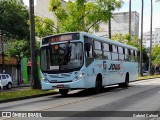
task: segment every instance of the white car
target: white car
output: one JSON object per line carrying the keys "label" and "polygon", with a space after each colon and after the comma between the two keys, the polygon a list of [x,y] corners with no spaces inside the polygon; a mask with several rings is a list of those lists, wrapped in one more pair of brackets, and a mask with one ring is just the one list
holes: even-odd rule
{"label": "white car", "polygon": [[12,87],[12,79],[10,75],[8,74],[0,74],[0,86],[4,86],[0,88],[2,89],[3,87],[7,87],[7,89],[11,89]]}
{"label": "white car", "polygon": [[1,82],[1,79],[0,81],[0,90],[3,90],[3,86]]}

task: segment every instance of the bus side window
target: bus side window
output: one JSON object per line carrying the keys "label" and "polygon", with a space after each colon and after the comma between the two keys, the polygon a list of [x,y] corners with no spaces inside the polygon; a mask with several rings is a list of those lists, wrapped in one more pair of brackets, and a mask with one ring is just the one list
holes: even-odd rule
{"label": "bus side window", "polygon": [[99,59],[102,58],[102,46],[101,42],[97,41],[94,41],[94,57]]}
{"label": "bus side window", "polygon": [[94,61],[93,52],[93,39],[88,37],[89,36],[84,36],[84,41],[85,39],[84,44],[85,42],[84,48],[85,46],[85,52],[86,60],[85,63],[86,61],[86,66],[88,66]]}
{"label": "bus side window", "polygon": [[124,53],[123,55],[124,49],[123,48],[118,46],[119,59],[120,60],[124,60]]}
{"label": "bus side window", "polygon": [[110,46],[109,48],[110,45],[106,43],[103,43],[103,55],[104,59],[111,59],[111,52],[109,50]]}
{"label": "bus side window", "polygon": [[112,51],[113,49],[112,56],[112,60],[118,60],[118,50],[116,45],[112,45]]}
{"label": "bus side window", "polygon": [[138,58],[137,51],[135,51],[135,57],[136,63],[138,60]]}
{"label": "bus side window", "polygon": [[129,49],[125,48],[125,60],[128,61],[129,61],[129,57],[128,50]]}
{"label": "bus side window", "polygon": [[84,36],[85,43],[84,48],[85,46],[85,51],[86,57],[93,57],[93,50],[92,39],[86,36]]}

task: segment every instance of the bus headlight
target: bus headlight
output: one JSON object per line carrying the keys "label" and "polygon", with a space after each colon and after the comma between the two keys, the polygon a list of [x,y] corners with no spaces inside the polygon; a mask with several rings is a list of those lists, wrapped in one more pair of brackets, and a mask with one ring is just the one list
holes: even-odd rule
{"label": "bus headlight", "polygon": [[80,79],[84,76],[84,73],[80,72],[76,75],[75,79],[79,80]]}
{"label": "bus headlight", "polygon": [[49,82],[46,78],[42,77],[41,80],[45,82]]}

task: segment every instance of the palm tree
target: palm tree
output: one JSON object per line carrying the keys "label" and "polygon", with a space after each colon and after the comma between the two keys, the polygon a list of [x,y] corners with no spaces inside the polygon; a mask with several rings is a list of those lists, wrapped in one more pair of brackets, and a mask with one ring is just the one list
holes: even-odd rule
{"label": "palm tree", "polygon": [[152,75],[152,16],[153,18],[152,14],[153,10],[152,0],[151,1],[151,14],[150,27],[150,48],[149,61],[149,74]]}
{"label": "palm tree", "polygon": [[129,33],[131,36],[131,0],[129,2]]}
{"label": "palm tree", "polygon": [[142,0],[142,4],[141,17],[141,34],[140,47],[140,66],[139,75],[142,76],[143,76],[142,70],[143,56],[142,47],[143,33],[143,11],[144,1]]}

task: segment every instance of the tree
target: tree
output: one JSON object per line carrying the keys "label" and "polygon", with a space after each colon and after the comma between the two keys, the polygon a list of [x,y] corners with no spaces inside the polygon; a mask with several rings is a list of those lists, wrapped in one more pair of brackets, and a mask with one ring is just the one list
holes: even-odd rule
{"label": "tree", "polygon": [[153,47],[152,52],[152,59],[155,60],[158,55],[159,57],[160,53],[159,50],[160,52],[160,46],[157,44]]}
{"label": "tree", "polygon": [[142,70],[142,66],[143,60],[144,59],[143,56],[142,41],[143,39],[143,11],[144,5],[144,1],[142,0],[142,4],[141,13],[141,34],[140,47],[140,60],[139,69],[140,67],[139,74],[141,76],[143,76]]}
{"label": "tree", "polygon": [[152,6],[153,8],[152,1],[152,0],[151,1],[151,15],[150,20],[151,18],[150,25],[150,48],[149,61],[149,74],[152,75],[152,13],[153,9]]}
{"label": "tree", "polygon": [[65,9],[64,10],[61,4],[61,0],[50,0],[50,5],[49,10],[54,13],[55,18],[56,16],[57,21],[57,25],[58,31],[56,32],[66,32],[81,31],[92,32],[99,29],[99,24],[102,22],[108,22],[112,15],[111,11],[116,9],[116,8],[121,6],[122,3],[121,0],[118,1],[114,0],[96,0],[96,2],[87,2],[86,4],[85,0],[75,0],[75,2],[68,1],[66,4]]}
{"label": "tree", "polygon": [[8,45],[6,52],[6,54],[10,57],[16,57],[18,61],[17,63],[18,77],[19,77],[18,81],[18,85],[20,84],[21,76],[21,68],[20,70],[21,66],[20,68],[21,63],[21,59],[25,56],[29,56],[29,51],[30,53],[29,49],[30,51],[29,46],[29,41],[23,40],[12,40],[12,41],[7,43],[7,47]]}
{"label": "tree", "polygon": [[159,68],[160,71],[160,51],[159,53],[160,49],[160,46],[157,44],[153,47],[152,52],[152,61],[153,65],[157,72],[157,68]]}
{"label": "tree", "polygon": [[27,8],[23,5],[19,3],[16,2],[16,0],[10,0],[12,1],[5,0],[1,0],[0,3],[0,22],[1,20],[0,28],[1,34],[7,36],[8,38],[12,38],[19,39],[29,38],[29,25],[27,23],[28,17],[29,19],[29,14]]}
{"label": "tree", "polygon": [[131,0],[129,0],[129,33],[131,36]]}
{"label": "tree", "polygon": [[45,36],[53,34],[58,32],[58,30],[55,26],[55,24],[51,19],[47,18],[42,18],[38,16],[36,16],[35,19],[35,32],[37,37],[42,38],[40,37],[45,37]]}
{"label": "tree", "polygon": [[[139,40],[138,36],[132,36],[129,34],[121,35],[123,34],[114,34],[116,35],[112,35],[112,40],[115,40],[119,42],[131,45],[137,48],[138,50],[138,56],[140,56],[140,47],[138,43],[139,43],[140,39]],[[148,61],[149,57],[148,59],[146,48],[143,47],[142,49],[143,53],[143,59],[144,57],[143,62],[145,65],[146,66],[148,66]]]}

